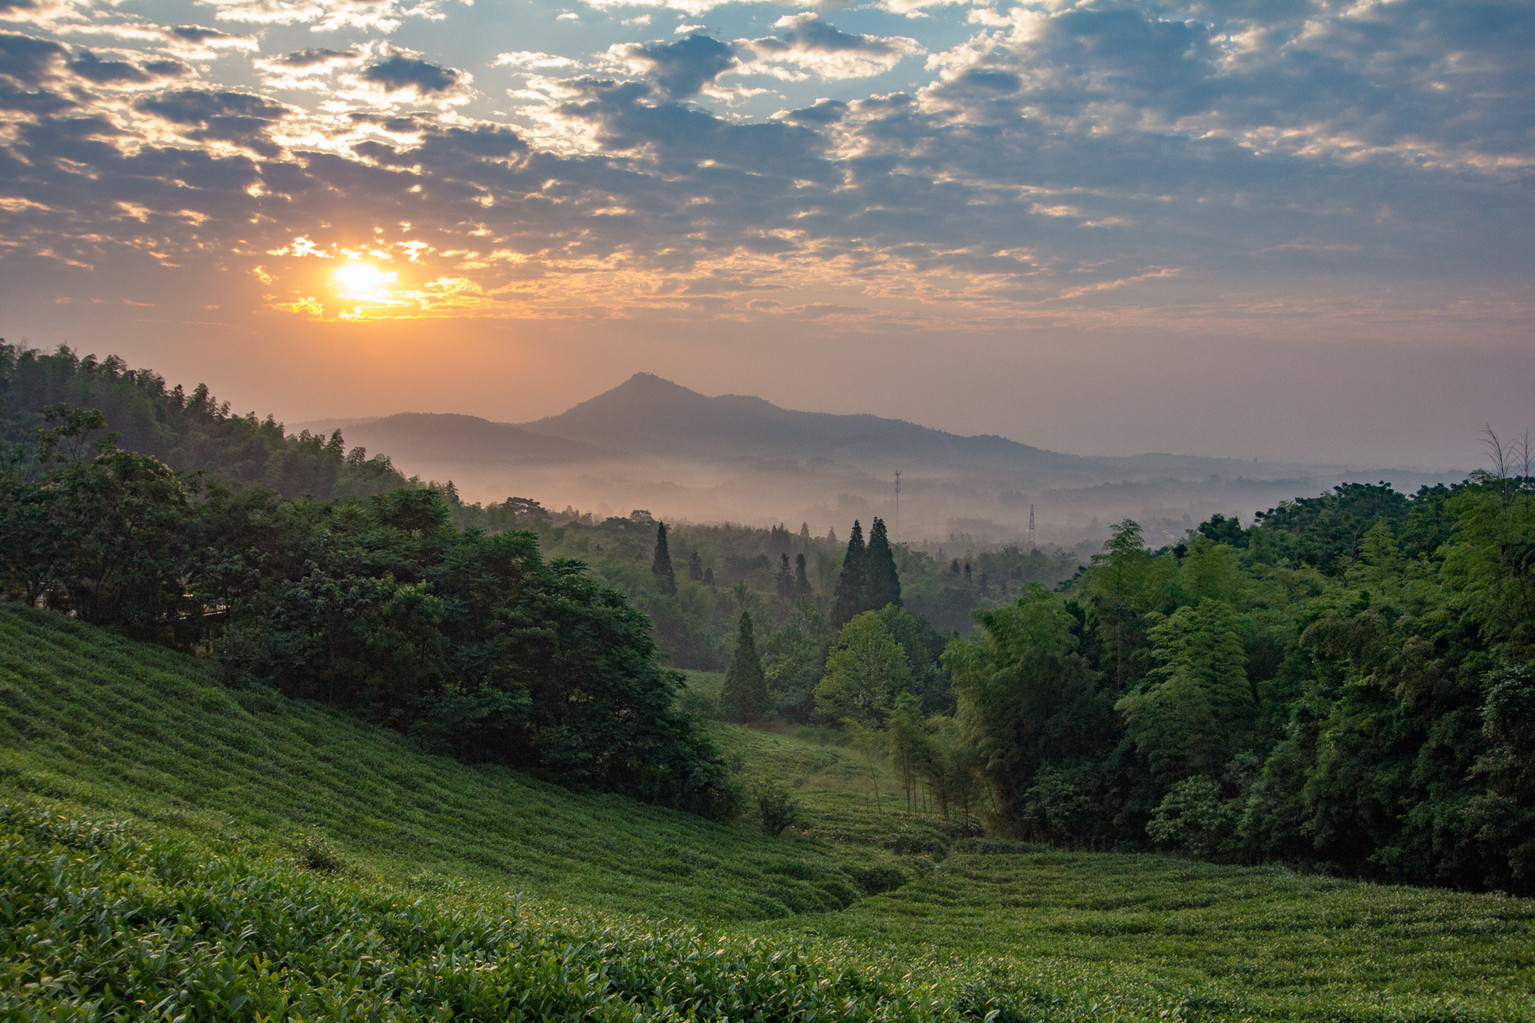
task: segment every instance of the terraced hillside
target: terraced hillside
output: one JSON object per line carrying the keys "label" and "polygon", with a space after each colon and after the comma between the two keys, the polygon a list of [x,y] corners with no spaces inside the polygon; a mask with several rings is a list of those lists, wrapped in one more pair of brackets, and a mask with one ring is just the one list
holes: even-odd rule
{"label": "terraced hillside", "polygon": [[0,937],[0,1016],[56,1018],[455,1018],[1088,1019],[1535,1020],[1535,901],[1378,886],[1267,869],[1219,867],[1169,858],[1056,852],[963,834],[869,797],[865,768],[844,750],[767,733],[722,728],[720,738],[748,776],[779,779],[803,804],[802,826],[768,839],[746,819],[733,828],[607,796],[570,793],[505,771],[423,756],[404,738],[268,692],[224,690],[198,662],[15,606],[0,608]]}

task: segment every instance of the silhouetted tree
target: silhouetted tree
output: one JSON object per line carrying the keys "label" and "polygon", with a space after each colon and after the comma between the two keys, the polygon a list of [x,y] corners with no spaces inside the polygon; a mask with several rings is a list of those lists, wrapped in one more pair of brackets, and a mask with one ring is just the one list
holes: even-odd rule
{"label": "silhouetted tree", "polygon": [[663,593],[676,594],[676,584],[673,566],[669,555],[666,525],[662,522],[658,524],[652,571]]}
{"label": "silhouetted tree", "polygon": [[779,559],[779,568],[775,583],[776,591],[779,596],[785,599],[792,600],[795,594],[795,580],[790,568],[788,553],[781,553]]}

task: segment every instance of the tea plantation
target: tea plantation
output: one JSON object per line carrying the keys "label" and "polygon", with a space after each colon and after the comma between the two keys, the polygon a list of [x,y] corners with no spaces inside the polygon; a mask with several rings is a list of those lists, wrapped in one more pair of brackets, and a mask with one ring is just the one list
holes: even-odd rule
{"label": "tea plantation", "polygon": [[1535,1020],[1535,900],[1364,884],[1270,868],[1221,867],[1164,857],[1072,853],[1020,846],[911,812],[887,791],[875,802],[866,768],[851,751],[781,735],[721,727],[719,741],[747,779],[781,783],[801,804],[800,824],[770,839],[745,819],[730,827],[610,796],[567,792],[506,771],[421,755],[408,739],[263,690],[226,690],[195,660],[116,638],[55,615],[0,607],[0,1019],[448,1019],[1075,1020],[1080,1019]]}

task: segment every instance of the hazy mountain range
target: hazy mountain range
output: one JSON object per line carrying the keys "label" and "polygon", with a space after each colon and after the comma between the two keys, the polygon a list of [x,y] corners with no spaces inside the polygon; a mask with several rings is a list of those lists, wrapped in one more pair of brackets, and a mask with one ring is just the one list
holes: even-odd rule
{"label": "hazy mountain range", "polygon": [[[1106,524],[1130,515],[1154,536],[1173,536],[1216,511],[1247,517],[1284,499],[1315,494],[1343,480],[1390,480],[1400,489],[1461,478],[1459,474],[1258,462],[1152,453],[1129,457],[1078,456],[1049,451],[996,436],[961,436],[895,419],[787,410],[752,396],[706,396],[646,372],[557,415],[519,425],[448,413],[403,413],[371,419],[325,420],[291,425],[321,434],[340,427],[349,445],[388,455],[405,473],[454,482],[467,500],[488,501],[530,496],[557,510],[568,505],[605,516],[643,507],[660,517],[698,521],[807,522],[819,533],[835,526],[843,536],[851,519],[881,515],[911,541],[968,534],[980,543],[1023,539],[1033,505],[1039,543],[1068,545],[1106,531]],[[896,509],[895,470],[901,470],[900,507]]]}

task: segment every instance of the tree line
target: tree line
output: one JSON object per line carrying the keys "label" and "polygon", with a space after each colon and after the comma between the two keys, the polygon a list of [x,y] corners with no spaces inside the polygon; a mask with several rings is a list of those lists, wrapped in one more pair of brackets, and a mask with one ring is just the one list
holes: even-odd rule
{"label": "tree line", "polygon": [[258,419],[253,411],[239,416],[200,383],[189,394],[179,385],[167,388],[164,378],[150,370],[129,368],[120,357],[80,356],[65,346],[47,354],[0,341],[0,441],[27,447],[45,424],[45,409],[60,406],[96,410],[111,427],[122,450],[152,457],[180,473],[197,473],[236,486],[262,485],[288,498],[312,497],[319,500],[380,494],[420,482],[406,479],[385,456],[368,456],[364,448],[347,449],[338,430],[327,438],[303,432],[290,436],[271,415]]}

